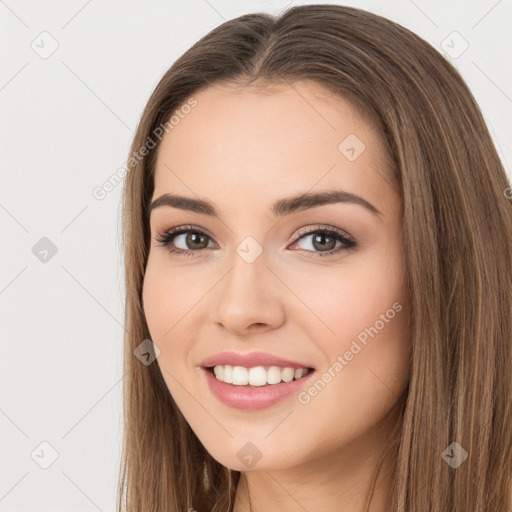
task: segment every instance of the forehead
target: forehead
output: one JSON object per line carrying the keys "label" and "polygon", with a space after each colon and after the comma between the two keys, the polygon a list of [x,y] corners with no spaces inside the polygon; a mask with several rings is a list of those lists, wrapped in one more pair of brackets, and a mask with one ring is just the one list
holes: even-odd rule
{"label": "forehead", "polygon": [[232,201],[240,200],[245,206],[249,199],[261,203],[260,194],[279,196],[309,191],[314,188],[341,188],[350,192],[365,192],[374,199],[383,185],[385,149],[377,129],[362,118],[347,100],[333,94],[319,84],[305,80],[287,84],[274,85],[265,88],[259,87],[212,86],[199,92],[193,96],[197,102],[163,138],[158,151],[155,173],[155,197],[166,192],[189,193],[192,189],[196,195],[222,200],[228,193]]}

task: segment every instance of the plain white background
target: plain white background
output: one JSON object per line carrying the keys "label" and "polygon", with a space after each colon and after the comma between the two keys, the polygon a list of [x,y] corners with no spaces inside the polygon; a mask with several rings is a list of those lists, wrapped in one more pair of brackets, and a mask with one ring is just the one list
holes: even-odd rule
{"label": "plain white background", "polygon": [[[326,2],[203,0],[182,1],[88,0],[34,2],[0,1],[0,48],[3,56],[0,74],[2,181],[0,192],[0,216],[3,237],[0,288],[2,352],[0,420],[2,448],[0,490],[0,510],[4,512],[47,511],[114,511],[122,434],[122,361],[124,285],[121,265],[120,224],[121,184],[99,201],[92,193],[124,165],[137,122],[151,91],[174,60],[203,35],[226,20],[257,10],[276,14],[289,5]],[[415,0],[332,2],[359,7],[392,19],[420,35],[454,62],[479,102],[509,176],[512,151],[510,120],[512,113],[512,66],[511,51],[512,0],[435,1]]]}

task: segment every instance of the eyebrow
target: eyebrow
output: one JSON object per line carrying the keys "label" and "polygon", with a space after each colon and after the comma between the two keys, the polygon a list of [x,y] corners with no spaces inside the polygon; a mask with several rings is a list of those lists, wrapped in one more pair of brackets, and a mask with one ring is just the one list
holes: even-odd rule
{"label": "eyebrow", "polygon": [[[333,190],[317,193],[304,193],[277,200],[272,206],[271,211],[275,216],[282,217],[295,212],[329,204],[341,203],[354,204],[363,207],[376,216],[382,216],[381,212],[373,205],[358,195],[341,190]],[[198,199],[166,193],[151,202],[148,211],[148,215],[157,208],[164,206],[168,206],[209,216],[220,217],[219,213],[214,204],[206,200]]]}

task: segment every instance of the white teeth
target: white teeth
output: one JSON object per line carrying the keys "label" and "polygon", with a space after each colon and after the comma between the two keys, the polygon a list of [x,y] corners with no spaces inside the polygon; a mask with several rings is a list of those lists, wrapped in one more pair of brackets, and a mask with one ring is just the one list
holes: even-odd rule
{"label": "white teeth", "polygon": [[294,378],[294,369],[292,368],[286,367],[288,368],[284,368],[281,373],[281,377],[284,382],[291,382]]}
{"label": "white teeth", "polygon": [[275,366],[271,366],[267,371],[267,383],[270,384],[277,384],[281,382],[281,371],[279,367]]}
{"label": "white teeth", "polygon": [[282,382],[290,382],[301,378],[308,374],[308,368],[295,369],[290,367],[280,368],[282,367],[272,366],[266,368],[262,366],[248,368],[240,366],[222,365],[216,365],[213,369],[215,375],[218,380],[230,384],[243,386],[248,384],[252,386],[262,386],[276,384]]}
{"label": "white teeth", "polygon": [[233,381],[233,367],[228,365],[224,366],[224,373],[223,378],[222,380],[226,383],[232,383]]}
{"label": "white teeth", "polygon": [[237,385],[247,385],[249,382],[249,377],[247,369],[243,367],[238,366],[234,366],[236,367],[233,367],[233,375],[232,384]]}
{"label": "white teeth", "polygon": [[262,386],[266,384],[266,372],[265,368],[260,366],[261,367],[254,367],[249,369],[248,374],[248,383],[253,386]]}

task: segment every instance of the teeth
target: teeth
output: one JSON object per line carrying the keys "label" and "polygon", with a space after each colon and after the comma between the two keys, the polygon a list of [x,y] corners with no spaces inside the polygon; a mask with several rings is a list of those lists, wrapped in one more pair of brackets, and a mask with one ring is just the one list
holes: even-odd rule
{"label": "teeth", "polygon": [[267,373],[266,384],[277,384],[281,382],[281,371],[279,367],[273,366],[267,370]]}
{"label": "teeth", "polygon": [[248,372],[245,368],[241,367],[237,367],[244,371],[244,372],[248,374],[248,383],[253,386],[258,386],[265,385],[266,383],[267,376],[265,368],[260,366],[261,367],[256,367],[250,368]]}
{"label": "teeth", "polygon": [[281,373],[281,379],[285,382],[291,382],[294,378],[294,369],[292,368],[290,368],[286,367],[288,368],[284,368]]}
{"label": "teeth", "polygon": [[249,375],[247,369],[239,366],[235,366],[234,368],[233,366],[233,377],[232,384],[237,385],[247,385],[249,382]]}
{"label": "teeth", "polygon": [[248,368],[240,366],[222,365],[216,365],[213,370],[217,379],[226,383],[243,386],[245,385],[258,386],[277,384],[281,382],[290,382],[301,378],[308,374],[308,368],[295,369],[290,367],[281,368],[276,366],[266,368],[262,366]]}

